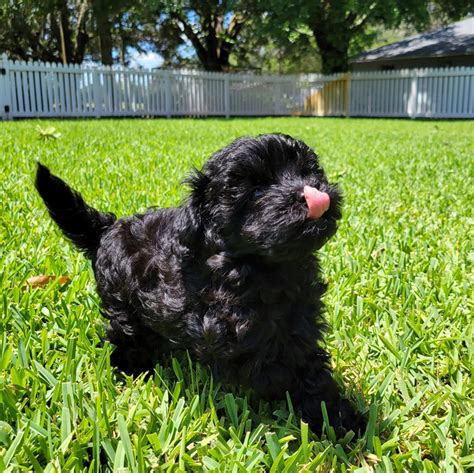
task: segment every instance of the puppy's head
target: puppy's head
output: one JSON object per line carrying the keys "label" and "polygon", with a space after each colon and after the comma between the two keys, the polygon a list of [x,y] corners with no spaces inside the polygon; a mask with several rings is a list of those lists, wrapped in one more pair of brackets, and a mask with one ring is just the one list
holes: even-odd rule
{"label": "puppy's head", "polygon": [[231,254],[260,256],[278,261],[302,257],[321,247],[336,231],[336,222],[340,217],[341,196],[336,186],[329,183],[315,153],[303,142],[281,134],[267,134],[255,138],[243,137],[213,155],[200,172],[196,172],[188,181],[193,187],[190,204],[199,215],[208,242]]}

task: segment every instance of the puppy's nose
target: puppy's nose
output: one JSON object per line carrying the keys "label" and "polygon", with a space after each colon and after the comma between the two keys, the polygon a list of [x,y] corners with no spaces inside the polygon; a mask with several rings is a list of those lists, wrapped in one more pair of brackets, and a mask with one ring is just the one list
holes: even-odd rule
{"label": "puppy's nose", "polygon": [[330,203],[330,197],[326,192],[322,192],[315,188],[310,186],[305,186],[303,190],[304,197],[308,206],[307,219],[317,219],[321,217],[329,209]]}

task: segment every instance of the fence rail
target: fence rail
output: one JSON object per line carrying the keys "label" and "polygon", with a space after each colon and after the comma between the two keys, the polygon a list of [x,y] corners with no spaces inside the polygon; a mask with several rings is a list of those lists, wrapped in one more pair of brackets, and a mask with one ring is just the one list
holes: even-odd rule
{"label": "fence rail", "polygon": [[152,71],[116,68],[10,61],[3,55],[0,59],[0,117],[4,119],[35,117],[191,116],[253,116],[276,115],[396,117],[453,118],[474,118],[474,68],[426,69],[329,75],[312,74],[279,76],[212,73],[192,70],[160,70]]}

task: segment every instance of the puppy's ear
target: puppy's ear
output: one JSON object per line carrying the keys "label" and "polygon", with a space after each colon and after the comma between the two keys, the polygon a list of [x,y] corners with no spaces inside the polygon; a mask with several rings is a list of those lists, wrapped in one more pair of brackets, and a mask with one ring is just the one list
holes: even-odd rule
{"label": "puppy's ear", "polygon": [[191,189],[191,193],[182,207],[181,217],[178,221],[179,227],[179,232],[189,245],[198,244],[195,240],[200,238],[202,244],[202,236],[199,236],[203,221],[203,210],[205,203],[205,194],[210,181],[209,177],[195,168],[192,173],[182,183],[189,185]]}
{"label": "puppy's ear", "polygon": [[191,193],[189,198],[190,204],[196,208],[200,208],[204,203],[206,191],[210,182],[210,178],[206,174],[196,169],[195,168],[191,174],[183,182],[191,187]]}

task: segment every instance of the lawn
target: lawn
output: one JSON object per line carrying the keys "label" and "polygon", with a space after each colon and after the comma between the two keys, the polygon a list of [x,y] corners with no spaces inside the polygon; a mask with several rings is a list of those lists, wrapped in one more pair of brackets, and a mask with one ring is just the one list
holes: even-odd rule
{"label": "lawn", "polygon": [[[473,370],[472,271],[468,255],[472,249],[468,223],[472,217],[474,126],[472,122],[280,118],[220,120],[174,120],[30,121],[0,123],[1,286],[0,345],[0,471],[211,471],[234,472],[259,471],[466,471],[474,467],[473,442],[474,435]],[[163,360],[152,379],[122,377],[109,367],[110,346],[102,341],[104,326],[89,263],[61,237],[32,186],[36,160],[40,160],[82,192],[89,204],[122,215],[134,213],[152,205],[177,206],[187,192],[180,182],[193,165],[199,167],[211,153],[242,134],[283,131],[302,139],[316,149],[330,178],[339,181],[345,195],[344,216],[338,233],[320,252],[329,291],[325,297],[328,325],[327,346],[332,355],[336,378],[344,391],[370,418],[367,431],[361,439],[349,434],[337,440],[330,428],[315,437],[293,412],[290,402],[266,403],[254,399],[250,393],[218,384],[205,367],[190,362],[187,357]],[[35,289],[26,285],[28,277],[42,275],[69,276],[70,283],[62,285],[57,281]],[[46,129],[52,125],[61,136],[54,139]]]}

